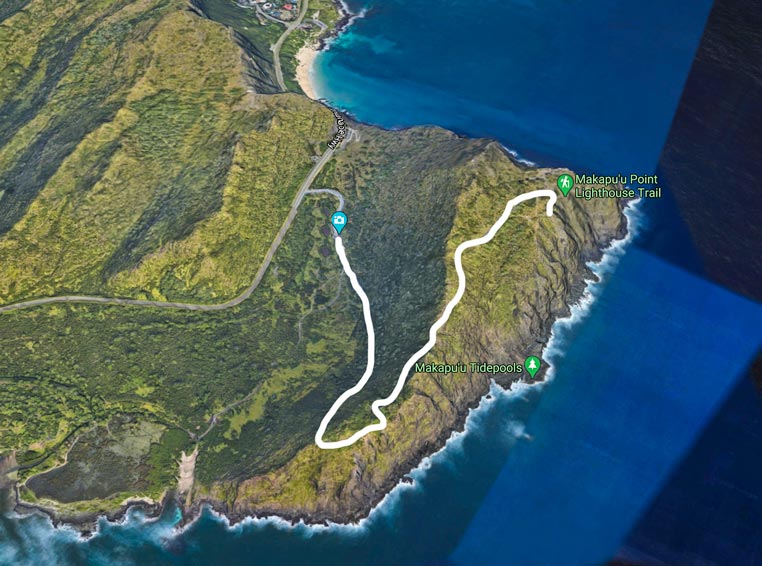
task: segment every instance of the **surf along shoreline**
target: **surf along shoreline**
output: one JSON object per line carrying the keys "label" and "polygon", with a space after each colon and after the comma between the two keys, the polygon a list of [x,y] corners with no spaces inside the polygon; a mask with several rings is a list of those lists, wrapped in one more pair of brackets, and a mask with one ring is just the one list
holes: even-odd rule
{"label": "surf along shoreline", "polygon": [[332,42],[336,40],[343,32],[357,20],[365,16],[367,11],[363,10],[357,13],[353,13],[347,4],[342,0],[333,0],[340,15],[338,20],[333,28],[329,30],[327,34],[322,35],[316,44],[307,43],[300,48],[297,53],[296,81],[306,96],[314,100],[324,102],[317,94],[314,70],[315,60],[321,52],[329,49]]}
{"label": "surf along shoreline", "polygon": [[[174,507],[182,514],[174,528],[179,534],[201,517],[204,509],[208,509],[225,520],[230,527],[243,523],[264,521],[293,527],[301,525],[310,528],[345,527],[351,529],[360,528],[394,502],[397,491],[415,483],[410,476],[424,470],[432,458],[444,454],[450,444],[468,431],[469,416],[483,408],[494,394],[491,389],[465,405],[457,414],[455,427],[442,430],[434,442],[404,459],[402,467],[410,471],[390,478],[378,489],[378,496],[365,502],[358,512],[338,522],[319,516],[296,512],[292,514],[280,509],[263,509],[241,512],[227,508],[218,501],[199,499],[186,509],[174,490],[168,490],[160,501],[148,501],[137,497],[125,501],[112,513],[86,513],[79,516],[59,517],[55,511],[42,505],[21,501],[17,488],[11,496],[15,501],[14,509],[18,514],[41,513],[48,517],[55,527],[66,526],[74,528],[87,538],[98,533],[101,518],[113,524],[123,524],[136,509],[144,514],[146,523],[161,520],[167,510]],[[572,276],[574,282],[564,303],[566,307],[548,323],[543,323],[538,341],[545,344],[542,358],[546,364],[545,353],[554,341],[553,329],[560,321],[576,318],[575,308],[584,303],[581,312],[586,313],[595,298],[588,295],[592,286],[601,285],[600,276],[590,267],[603,264],[617,243],[626,242],[619,249],[627,246],[635,232],[628,224],[634,224],[626,212],[637,209],[637,201],[622,203],[625,207],[620,225],[613,238],[593,251],[591,261],[579,263],[579,268]],[[355,19],[363,17],[366,13],[353,14],[341,0],[335,0],[342,15],[335,28],[321,40],[317,48],[312,48],[302,56],[306,65],[303,71],[310,81],[310,70],[319,51],[330,48],[330,42],[340,35]],[[542,387],[546,381],[552,379],[553,364],[544,365],[533,384],[523,384],[529,387]],[[503,151],[509,159],[523,167],[537,167],[521,159],[514,151],[502,145]],[[511,392],[514,385],[521,382],[503,380],[499,386],[504,391]]]}
{"label": "surf along shoreline", "polygon": [[[426,470],[432,457],[445,457],[446,450],[453,441],[462,437],[469,429],[469,418],[476,414],[494,398],[497,390],[509,395],[530,388],[541,388],[553,379],[555,366],[551,360],[561,358],[564,329],[583,322],[607,278],[639,231],[641,223],[640,200],[622,201],[621,223],[614,236],[594,250],[587,261],[579,262],[579,267],[572,275],[573,280],[564,308],[555,314],[548,323],[543,325],[537,341],[543,343],[541,358],[544,364],[532,383],[516,380],[496,378],[491,380],[492,385],[457,412],[456,426],[441,430],[435,441],[404,459],[401,467],[409,471],[390,478],[379,487],[377,497],[367,500],[355,515],[341,517],[339,521],[332,518],[300,512],[288,513],[281,509],[260,508],[252,511],[241,512],[227,508],[212,500],[199,500],[183,513],[183,521],[177,526],[181,530],[198,519],[205,508],[226,521],[228,527],[233,527],[240,523],[267,523],[298,528],[345,528],[349,531],[363,528],[371,523],[376,514],[383,514],[396,499],[395,492],[415,486],[414,476]],[[506,155],[516,160],[507,150]]]}
{"label": "surf along shoreline", "polygon": [[559,360],[563,355],[565,332],[584,322],[602,289],[619,262],[643,227],[642,201],[638,199],[626,202],[622,212],[625,222],[620,234],[598,250],[597,256],[586,262],[579,273],[586,275],[573,300],[567,304],[566,312],[555,319],[548,330],[548,338],[540,356],[543,362],[542,378],[531,382],[513,381],[505,385],[499,385],[495,379],[491,379],[489,390],[463,412],[459,426],[443,435],[443,439],[440,446],[421,458],[411,459],[409,472],[405,474],[387,490],[383,490],[378,502],[370,506],[364,516],[354,522],[338,522],[327,520],[311,522],[304,517],[284,517],[282,513],[228,514],[215,509],[213,505],[204,503],[199,504],[192,519],[177,526],[177,534],[181,534],[200,518],[204,509],[230,529],[239,529],[243,527],[272,525],[280,528],[313,532],[328,529],[350,534],[370,528],[375,520],[387,513],[394,511],[394,506],[405,491],[416,489],[427,472],[433,465],[446,462],[449,451],[457,451],[470,434],[477,433],[480,418],[497,400],[498,396],[523,397],[528,390],[541,390],[554,379],[556,365],[552,360]]}
{"label": "surf along shoreline", "polygon": [[541,390],[554,378],[555,362],[563,356],[564,331],[584,322],[600,291],[642,226],[641,200],[626,202],[623,211],[624,222],[617,236],[599,249],[597,255],[582,265],[575,277],[579,279],[579,284],[573,286],[571,298],[564,311],[557,316],[544,333],[545,345],[542,350],[543,369],[535,382],[514,381],[501,385],[493,378],[489,390],[458,414],[458,426],[451,430],[443,430],[437,442],[428,453],[406,459],[405,466],[410,471],[383,486],[377,501],[369,501],[359,517],[340,522],[298,513],[290,515],[278,510],[262,509],[256,512],[242,513],[223,508],[217,501],[199,500],[186,509],[175,491],[168,491],[160,502],[151,502],[137,498],[129,500],[113,513],[91,513],[76,517],[59,518],[54,511],[41,505],[20,501],[16,488],[14,509],[18,517],[30,514],[41,514],[48,518],[52,527],[77,531],[84,541],[100,533],[100,521],[105,520],[111,525],[124,525],[133,520],[134,513],[141,513],[143,524],[152,524],[166,519],[166,513],[173,511],[177,513],[173,527],[175,536],[180,536],[207,513],[225,524],[228,529],[238,529],[253,526],[271,525],[285,529],[305,529],[309,531],[332,529],[348,533],[358,532],[370,527],[375,519],[393,510],[395,504],[405,490],[415,489],[433,464],[447,459],[449,450],[457,450],[468,434],[477,431],[474,424],[482,412],[487,411],[498,395],[521,396],[529,389]]}

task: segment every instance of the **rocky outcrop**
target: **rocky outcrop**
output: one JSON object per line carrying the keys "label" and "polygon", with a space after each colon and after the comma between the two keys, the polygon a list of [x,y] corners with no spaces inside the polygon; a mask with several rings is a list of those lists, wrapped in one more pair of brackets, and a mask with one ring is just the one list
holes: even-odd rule
{"label": "rocky outcrop", "polygon": [[[201,437],[189,511],[206,501],[232,516],[275,513],[293,519],[350,521],[363,516],[423,457],[438,449],[486,392],[491,376],[470,372],[454,375],[420,373],[411,377],[400,400],[388,410],[389,427],[344,450],[323,451],[310,440],[325,410],[365,360],[358,299],[348,290],[330,291],[334,311],[313,309],[304,299],[325,298],[318,288],[342,273],[317,250],[330,244],[330,235],[318,232],[319,213],[302,211],[267,275],[282,274],[240,307],[213,318],[84,307],[51,311],[43,326],[27,311],[3,318],[1,374],[31,376],[5,388],[6,423],[28,418],[5,449],[43,461],[50,453],[60,458],[66,446],[57,436],[60,429],[70,436],[140,407],[140,422],[156,420],[195,441]],[[65,206],[40,205],[26,222],[41,230],[14,241],[5,254],[8,301],[67,290],[123,296],[129,292],[180,293],[182,280],[164,275],[189,272],[206,276],[199,289],[222,283],[230,287],[196,297],[201,303],[238,288],[231,274],[251,280],[238,265],[256,266],[270,244],[264,227],[278,225],[305,175],[330,136],[334,118],[322,105],[295,95],[253,96],[246,91],[275,92],[269,54],[235,37],[248,56],[234,48],[229,34],[210,21],[190,15],[184,2],[156,3],[144,29],[128,23],[143,5],[122,1],[125,38],[110,38],[108,51],[126,70],[118,75],[107,65],[90,65],[87,81],[78,80],[79,67],[69,68],[77,95],[45,100],[39,111],[65,121],[72,147],[83,153],[71,164],[75,184],[48,188]],[[345,437],[371,418],[366,403],[389,390],[406,358],[419,347],[452,291],[454,245],[485,232],[511,197],[536,188],[553,188],[559,171],[522,167],[493,142],[465,139],[435,127],[389,132],[353,123],[353,141],[335,155],[314,185],[339,189],[346,198],[350,222],[347,252],[372,301],[378,341],[377,375],[366,394],[337,416],[328,438]],[[561,198],[551,219],[544,216],[544,202],[523,203],[494,242],[466,255],[469,290],[428,361],[513,363],[542,350],[552,323],[582,291],[586,262],[623,229],[621,203],[607,199],[585,202]],[[176,461],[185,445],[155,432],[144,437],[140,454],[132,441],[87,452],[82,444],[56,472],[28,468],[20,479],[23,510],[50,504],[58,520],[87,522],[147,489],[154,500],[176,483]],[[92,152],[82,136],[103,122],[86,102],[96,84],[110,85],[112,75],[121,77],[122,110],[104,128],[115,137],[107,143],[96,135]],[[117,294],[100,287],[103,262],[136,243],[142,245],[134,259],[151,258],[144,271],[129,262],[120,270],[128,279]],[[55,33],[80,37],[76,17],[69,30],[42,9],[39,18]],[[15,168],[40,186],[48,180],[26,168],[23,158]],[[78,464],[117,463],[99,473],[79,472]],[[55,274],[40,288],[55,249],[61,251]],[[236,405],[264,385],[261,405]],[[100,210],[95,214],[86,195],[98,184]],[[82,49],[96,60],[107,50],[85,41]],[[327,344],[333,349],[318,368],[308,366]],[[225,197],[231,209],[204,208]],[[66,406],[66,422],[47,406]],[[98,4],[79,3],[100,18]],[[90,76],[98,69],[110,76],[100,82]],[[301,334],[306,312],[315,323]],[[93,428],[91,445],[100,444],[100,432]],[[188,222],[186,233],[173,218]],[[23,491],[31,487],[48,500]],[[264,248],[250,247],[256,236]],[[89,222],[77,222],[73,209]]]}
{"label": "rocky outcrop", "polygon": [[[624,236],[626,226],[621,201],[602,199],[586,201],[570,198],[558,200],[553,218],[544,218],[544,202],[527,203],[494,241],[463,259],[469,281],[468,292],[444,329],[444,336],[424,361],[447,363],[482,361],[490,363],[522,362],[528,354],[540,355],[555,320],[568,314],[570,305],[580,299],[587,278],[592,276],[585,263],[600,258],[602,249],[614,239]],[[385,431],[369,435],[347,449],[327,451],[309,445],[284,467],[243,481],[214,485],[207,493],[199,493],[195,504],[209,503],[232,517],[275,514],[293,520],[349,522],[363,518],[420,460],[441,448],[454,431],[462,428],[468,413],[488,391],[491,378],[507,387],[516,375],[488,375],[470,372],[463,374],[416,374],[410,377],[401,401],[387,409],[390,423]],[[456,160],[453,166],[461,191],[457,198],[457,212],[447,239],[447,290],[451,290],[455,276],[451,256],[455,244],[484,232],[499,214],[508,198],[535,188],[551,188],[562,170],[534,169],[515,164],[496,144],[487,144],[466,162]],[[346,427],[334,432],[336,438],[349,436],[354,430]],[[351,195],[356,177],[342,188]],[[474,148],[467,145],[461,149],[466,154]],[[414,352],[420,344],[412,344],[407,349]],[[445,292],[439,309],[450,296]],[[368,423],[373,418],[365,408]],[[401,171],[408,163],[398,162]]]}

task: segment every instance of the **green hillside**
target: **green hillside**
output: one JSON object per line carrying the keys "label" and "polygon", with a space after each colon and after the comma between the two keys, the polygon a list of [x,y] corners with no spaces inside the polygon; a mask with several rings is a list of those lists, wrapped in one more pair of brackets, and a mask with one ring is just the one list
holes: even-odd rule
{"label": "green hillside", "polygon": [[[48,295],[85,294],[216,304],[237,296],[251,284],[302,183],[333,133],[334,117],[328,109],[297,94],[273,94],[267,48],[281,25],[260,24],[252,14],[221,0],[187,3],[174,0],[27,1],[4,2],[0,15],[0,305]],[[256,292],[240,305],[213,313],[136,306],[66,303],[0,313],[0,456],[9,460],[23,500],[57,510],[65,518],[81,512],[114,511],[129,497],[158,498],[177,487],[179,457],[198,449],[191,503],[206,501],[233,513],[274,510],[284,515],[336,519],[359,516],[418,459],[440,444],[487,389],[486,376],[415,376],[390,414],[390,429],[346,450],[323,452],[311,442],[318,424],[336,397],[358,379],[366,362],[366,340],[359,302],[340,268],[326,220],[337,204],[331,195],[307,195]],[[387,394],[405,360],[425,342],[428,329],[454,288],[453,251],[457,243],[484,233],[512,196],[537,188],[552,188],[557,172],[519,167],[493,142],[464,139],[434,127],[391,132],[353,124],[360,137],[335,154],[313,186],[338,188],[346,198],[350,223],[344,234],[349,258],[371,300],[378,342],[377,372],[364,392],[341,410],[328,434],[336,439],[370,422],[369,400]],[[571,199],[559,202],[554,218],[544,217],[544,202],[524,203],[494,242],[465,257],[470,287],[430,360],[514,361],[539,350],[553,319],[563,311],[585,272],[584,262],[621,229],[620,203],[602,200],[581,204]],[[289,39],[281,54],[288,77],[292,54],[308,34]]]}
{"label": "green hillside", "polygon": [[325,109],[295,97],[256,97],[245,82],[246,60],[226,29],[191,12],[185,3],[167,0],[136,2],[49,2],[38,0],[3,21],[0,34],[2,68],[0,158],[0,303],[16,302],[26,298],[79,292],[130,297],[200,301],[234,297],[249,284],[280,225],[270,219],[283,217],[321,142],[329,138],[333,120]]}

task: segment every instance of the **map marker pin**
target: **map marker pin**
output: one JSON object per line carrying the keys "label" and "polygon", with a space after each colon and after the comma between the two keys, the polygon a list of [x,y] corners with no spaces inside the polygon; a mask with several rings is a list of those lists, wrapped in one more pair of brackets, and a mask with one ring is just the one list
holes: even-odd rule
{"label": "map marker pin", "polygon": [[572,188],[574,184],[574,180],[572,176],[568,174],[561,174],[557,179],[557,186],[564,196],[567,196],[569,192]]}
{"label": "map marker pin", "polygon": [[346,225],[347,221],[347,216],[344,212],[338,211],[331,216],[331,222],[339,235]]}
{"label": "map marker pin", "polygon": [[532,378],[534,378],[535,374],[540,370],[541,362],[539,358],[535,356],[530,356],[526,358],[524,364],[525,368]]}

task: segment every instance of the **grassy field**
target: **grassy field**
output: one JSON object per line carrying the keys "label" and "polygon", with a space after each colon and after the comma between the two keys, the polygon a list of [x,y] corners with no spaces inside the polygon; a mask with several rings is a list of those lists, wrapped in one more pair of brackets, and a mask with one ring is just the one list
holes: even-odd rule
{"label": "grassy field", "polygon": [[[266,97],[248,94],[251,71],[229,30],[192,12],[184,2],[152,0],[78,3],[34,0],[3,7],[0,29],[0,113],[3,123],[0,151],[0,303],[41,296],[76,293],[217,302],[237,295],[250,284],[290,205],[297,188],[332,134],[333,118],[326,109],[293,95]],[[155,494],[173,484],[179,450],[208,425],[213,413],[257,390],[272,396],[303,373],[299,368],[307,350],[328,361],[310,362],[304,374],[342,362],[353,350],[326,347],[327,343],[351,344],[350,336],[333,334],[330,322],[312,317],[303,323],[304,340],[298,340],[296,322],[335,293],[321,276],[337,267],[319,251],[330,239],[314,240],[311,222],[294,231],[296,240],[285,245],[256,299],[233,311],[210,317],[152,309],[118,309],[79,305],[55,306],[12,313],[0,318],[0,452],[17,451],[22,478],[63,463],[67,452],[72,462],[32,484],[43,494],[84,460],[95,461],[114,447],[91,442],[92,432],[125,416],[166,430],[151,440],[151,449],[139,455],[141,473],[131,487]],[[312,324],[325,326],[321,339],[337,338],[312,346]],[[113,469],[121,461],[103,458]]]}

